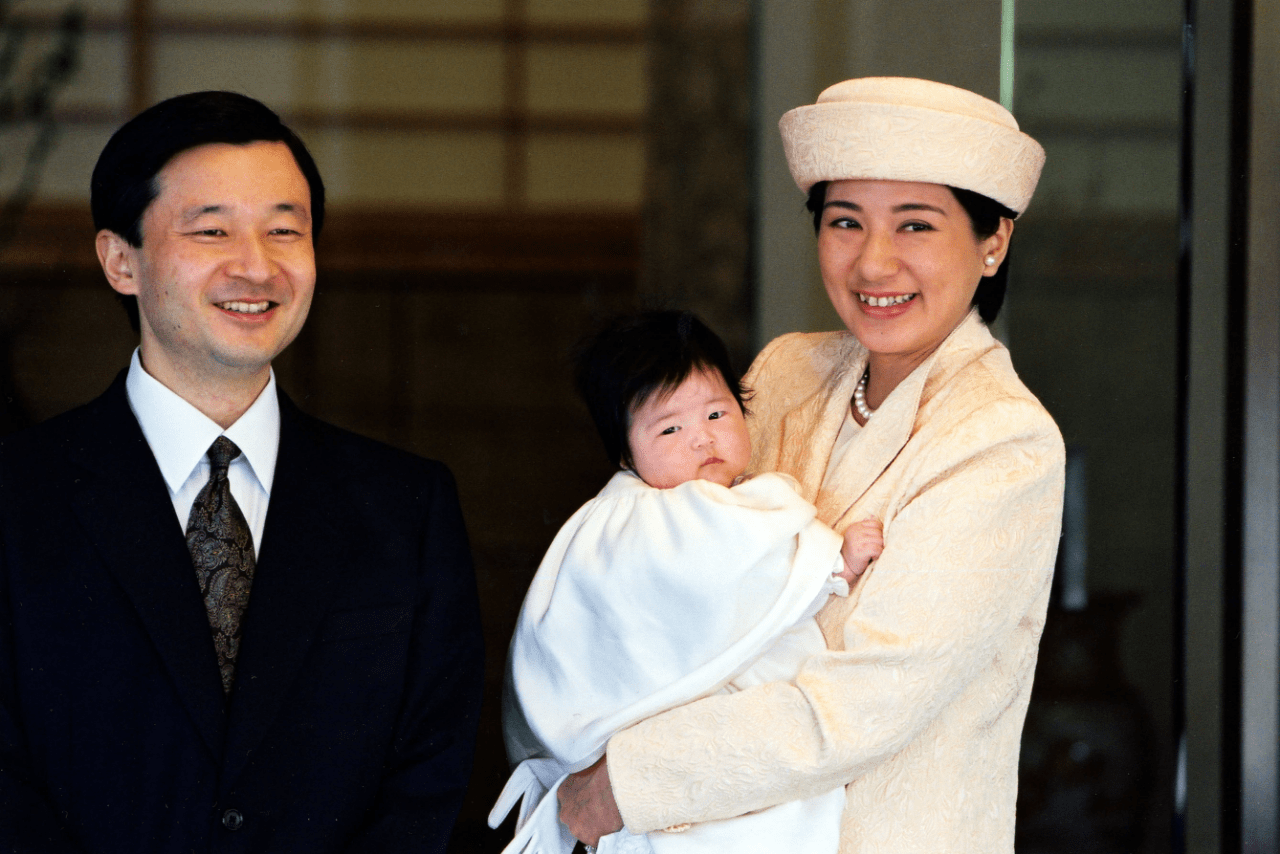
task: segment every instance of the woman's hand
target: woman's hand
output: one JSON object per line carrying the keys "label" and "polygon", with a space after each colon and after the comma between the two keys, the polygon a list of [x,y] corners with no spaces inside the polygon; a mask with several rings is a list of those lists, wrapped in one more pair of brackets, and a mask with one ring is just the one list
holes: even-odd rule
{"label": "woman's hand", "polygon": [[877,519],[867,519],[849,526],[844,533],[844,541],[841,553],[845,567],[844,571],[836,574],[844,579],[850,584],[867,569],[870,563],[880,555],[884,547],[882,529],[882,524]]}
{"label": "woman's hand", "polygon": [[603,756],[589,767],[568,777],[559,787],[558,794],[561,820],[575,837],[592,848],[598,845],[600,837],[621,830],[623,822],[611,789],[605,757]]}

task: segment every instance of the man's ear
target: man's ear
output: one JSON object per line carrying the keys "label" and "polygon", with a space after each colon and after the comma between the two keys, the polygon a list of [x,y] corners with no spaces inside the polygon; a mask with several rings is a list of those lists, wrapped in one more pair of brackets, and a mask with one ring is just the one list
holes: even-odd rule
{"label": "man's ear", "polygon": [[125,239],[113,231],[106,229],[98,231],[95,242],[98,259],[110,286],[119,293],[129,295],[136,295],[138,288],[136,276],[137,252]]}

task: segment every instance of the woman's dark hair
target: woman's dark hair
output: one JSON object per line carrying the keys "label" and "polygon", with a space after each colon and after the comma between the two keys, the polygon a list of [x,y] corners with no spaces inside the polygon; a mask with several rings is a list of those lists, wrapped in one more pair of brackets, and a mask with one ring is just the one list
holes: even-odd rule
{"label": "woman's dark hair", "polygon": [[[992,236],[998,230],[1001,218],[1016,219],[1017,214],[1006,206],[984,195],[968,190],[947,186],[969,217],[975,238],[980,241]],[[982,320],[989,324],[995,320],[1002,306],[1007,288],[1009,251],[1006,251],[1004,260],[993,275],[982,277],[975,292],[972,305],[977,307]],[[823,209],[827,188],[830,182],[822,181],[813,185],[808,194],[805,207],[812,214],[815,233],[820,230]]]}
{"label": "woman's dark hair", "polygon": [[611,462],[629,468],[633,463],[627,437],[633,412],[655,395],[670,395],[689,375],[703,371],[718,371],[745,414],[747,397],[738,373],[732,368],[724,342],[702,321],[689,311],[662,310],[631,314],[615,318],[576,345],[573,360],[576,389],[587,406]]}
{"label": "woman's dark hair", "polygon": [[[141,222],[145,212],[160,191],[155,178],[168,162],[180,153],[206,144],[223,143],[242,145],[261,141],[286,143],[309,186],[313,240],[321,232],[324,220],[325,190],[317,166],[302,141],[269,108],[253,98],[226,91],[204,91],[169,98],[143,111],[116,131],[99,156],[91,177],[91,207],[95,229],[113,231],[134,247],[142,246]],[[134,296],[121,296],[134,330],[138,329],[138,307]]]}

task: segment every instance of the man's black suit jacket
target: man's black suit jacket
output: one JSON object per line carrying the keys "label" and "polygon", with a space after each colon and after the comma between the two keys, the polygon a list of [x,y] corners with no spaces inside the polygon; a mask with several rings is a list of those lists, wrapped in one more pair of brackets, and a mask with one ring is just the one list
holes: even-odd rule
{"label": "man's black suit jacket", "polygon": [[129,407],[122,374],[102,398],[0,444],[0,852],[424,852],[444,850],[470,772],[482,679],[482,646],[474,575],[453,480],[445,467],[331,427],[300,412],[281,394],[281,433],[277,467],[231,697],[223,698],[210,631],[184,538],[157,465]]}

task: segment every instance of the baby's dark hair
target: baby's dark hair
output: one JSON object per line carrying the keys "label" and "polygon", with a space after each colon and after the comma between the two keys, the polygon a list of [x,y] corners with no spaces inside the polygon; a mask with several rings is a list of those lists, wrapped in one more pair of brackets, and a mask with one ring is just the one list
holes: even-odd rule
{"label": "baby's dark hair", "polygon": [[749,393],[744,391],[739,374],[732,368],[724,342],[697,316],[688,311],[658,310],[617,317],[577,345],[573,359],[577,391],[586,404],[612,463],[632,468],[628,436],[632,413],[654,395],[667,396],[692,374],[705,370],[718,371],[745,414]]}

